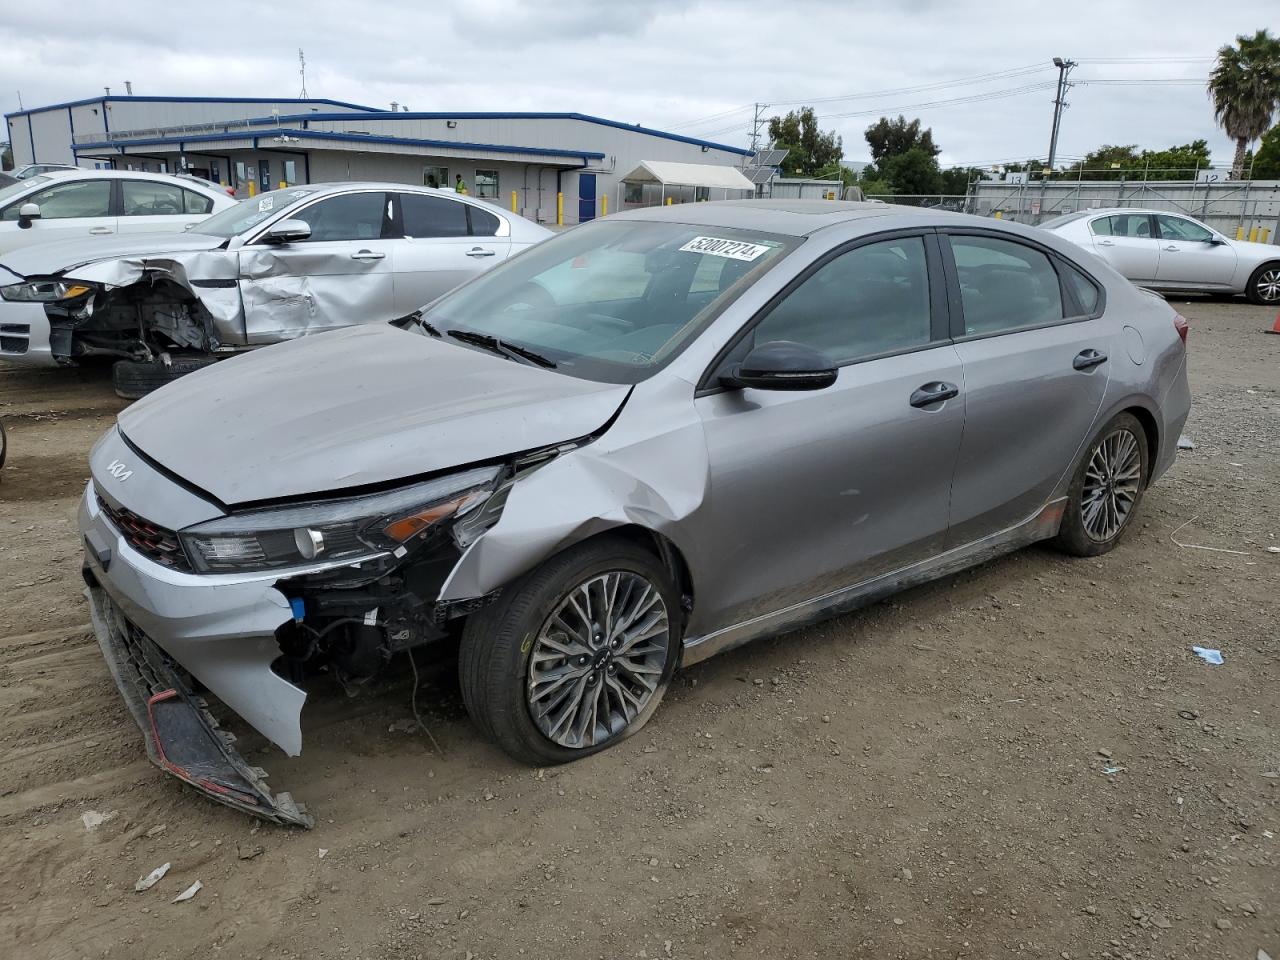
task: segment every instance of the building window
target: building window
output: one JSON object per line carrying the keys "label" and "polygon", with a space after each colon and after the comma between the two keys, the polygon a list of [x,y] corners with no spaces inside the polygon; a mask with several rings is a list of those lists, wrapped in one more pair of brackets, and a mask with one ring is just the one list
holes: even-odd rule
{"label": "building window", "polygon": [[477,169],[475,175],[475,196],[482,198],[497,198],[499,194],[499,176],[498,171]]}
{"label": "building window", "polygon": [[642,204],[644,201],[644,191],[642,183],[625,182],[624,185],[624,203],[631,204]]}
{"label": "building window", "polygon": [[296,168],[296,161],[292,160],[286,160],[283,162],[284,172],[284,179],[288,185],[293,185],[297,183]]}
{"label": "building window", "polygon": [[710,196],[710,188],[703,186],[696,186],[694,189],[694,202],[701,202],[708,201]]}
{"label": "building window", "polygon": [[260,188],[264,192],[272,190],[270,170],[270,164],[268,159],[264,158],[259,162]]}
{"label": "building window", "polygon": [[449,174],[449,168],[441,166],[425,166],[423,172],[423,185],[432,188],[446,188],[452,186]]}
{"label": "building window", "polygon": [[238,160],[235,164],[235,182],[232,186],[238,186],[243,183],[249,178],[246,167],[246,163]]}
{"label": "building window", "polygon": [[221,183],[220,167],[219,162],[211,159],[209,169],[211,181],[215,183]]}

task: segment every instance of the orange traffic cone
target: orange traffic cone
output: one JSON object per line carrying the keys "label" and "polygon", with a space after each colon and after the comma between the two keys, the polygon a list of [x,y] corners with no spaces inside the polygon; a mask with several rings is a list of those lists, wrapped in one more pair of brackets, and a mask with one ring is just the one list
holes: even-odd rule
{"label": "orange traffic cone", "polygon": [[1272,329],[1263,332],[1267,333],[1280,335],[1280,313],[1278,313]]}

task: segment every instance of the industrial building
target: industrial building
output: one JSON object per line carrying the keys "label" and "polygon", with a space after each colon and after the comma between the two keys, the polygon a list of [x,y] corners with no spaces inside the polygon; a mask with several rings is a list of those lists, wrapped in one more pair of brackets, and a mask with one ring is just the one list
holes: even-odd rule
{"label": "industrial building", "polygon": [[[234,187],[239,195],[300,183],[369,179],[453,187],[460,176],[469,191],[540,222],[555,222],[560,197],[564,224],[586,221],[612,209],[651,202],[640,184],[622,184],[627,175],[649,160],[741,168],[748,150],[578,113],[426,112],[390,111],[325,99],[198,98],[194,97],[106,96],[20,111],[6,116],[15,164],[46,162],[194,174]],[[675,200],[704,198],[694,183],[686,196],[675,190]]]}

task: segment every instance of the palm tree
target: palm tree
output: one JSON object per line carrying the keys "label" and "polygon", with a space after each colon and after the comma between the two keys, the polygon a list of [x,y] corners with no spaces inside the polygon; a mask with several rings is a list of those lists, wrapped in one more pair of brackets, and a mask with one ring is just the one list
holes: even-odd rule
{"label": "palm tree", "polygon": [[1232,179],[1242,179],[1247,145],[1266,132],[1280,103],[1280,38],[1273,37],[1265,30],[1258,30],[1253,37],[1238,35],[1236,46],[1221,46],[1207,85],[1209,95],[1214,107],[1215,119],[1237,143],[1232,168]]}

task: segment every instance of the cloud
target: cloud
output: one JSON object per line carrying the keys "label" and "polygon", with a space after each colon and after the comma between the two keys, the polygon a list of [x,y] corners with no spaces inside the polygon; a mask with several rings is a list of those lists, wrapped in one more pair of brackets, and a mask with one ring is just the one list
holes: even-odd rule
{"label": "cloud", "polygon": [[[1050,25],[1019,0],[955,3],[910,0],[904,3],[724,0],[559,0],[554,4],[501,0],[424,4],[395,0],[360,4],[317,0],[300,9],[226,0],[213,13],[151,2],[64,0],[54,12],[26,4],[7,11],[0,29],[0,109],[16,110],[19,89],[27,107],[93,96],[109,85],[118,95],[130,79],[137,94],[213,96],[297,96],[297,49],[306,49],[310,95],[380,106],[396,101],[416,110],[574,110],[743,145],[748,139],[754,101],[771,103],[766,116],[809,101],[843,139],[848,159],[866,158],[863,130],[880,114],[920,116],[943,150],[943,162],[984,163],[1046,154],[1053,89],[1020,89],[1057,78],[1050,61],[1057,54],[1082,61],[1073,80],[1189,78],[1193,85],[1080,84],[1070,91],[1059,155],[1073,158],[1105,142],[1160,147],[1205,137],[1221,162],[1229,161],[1231,145],[1214,125],[1202,85],[1211,58],[1217,47],[1272,21],[1274,0],[1242,0],[1205,15],[1202,2],[1165,0],[1155,21],[1148,5],[1086,1],[1055,11]],[[945,82],[1034,66],[1039,70],[963,84]],[[1110,58],[1149,58],[1146,64],[1086,62]],[[962,103],[941,101],[1003,92],[1007,95]],[[934,89],[878,93],[935,84]]]}

